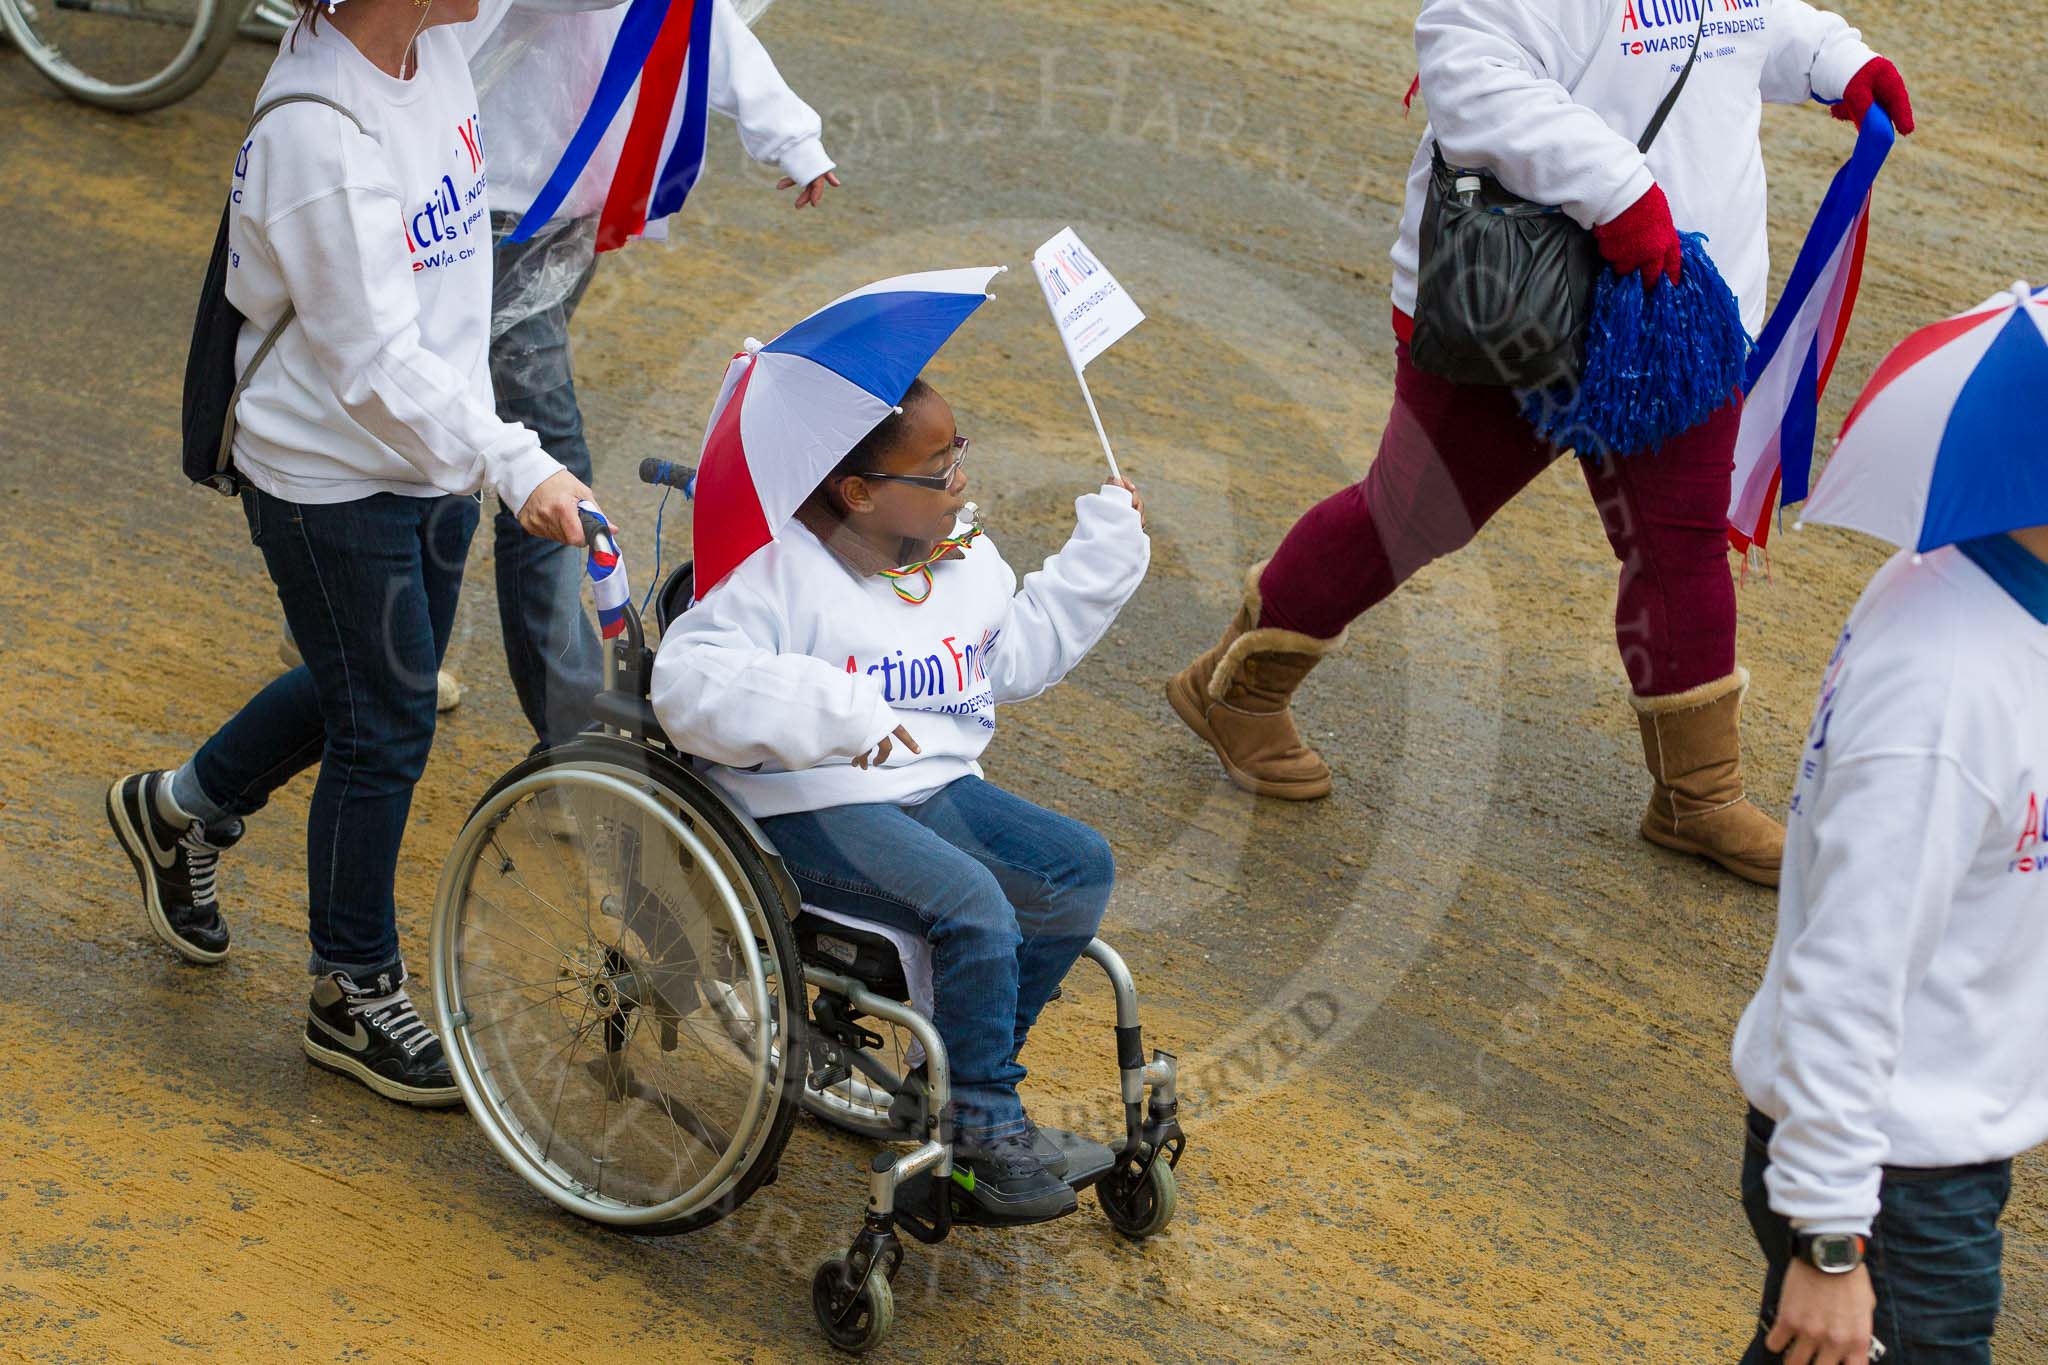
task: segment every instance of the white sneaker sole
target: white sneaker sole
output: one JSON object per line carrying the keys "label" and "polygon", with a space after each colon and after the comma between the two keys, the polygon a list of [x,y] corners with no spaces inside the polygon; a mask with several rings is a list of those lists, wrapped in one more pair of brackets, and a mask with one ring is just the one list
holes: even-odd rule
{"label": "white sneaker sole", "polygon": [[324,1047],[301,1033],[302,1046],[307,1056],[315,1065],[354,1079],[385,1098],[417,1107],[428,1108],[455,1107],[463,1104],[460,1089],[454,1086],[428,1089],[405,1086],[375,1072],[346,1052]]}
{"label": "white sneaker sole", "polygon": [[186,960],[203,965],[218,963],[228,955],[228,949],[212,951],[202,949],[184,940],[170,924],[164,912],[155,878],[152,874],[153,861],[142,833],[135,829],[120,798],[120,789],[129,778],[123,777],[110,786],[107,793],[106,806],[109,823],[135,868],[141,885],[148,923],[157,937]]}

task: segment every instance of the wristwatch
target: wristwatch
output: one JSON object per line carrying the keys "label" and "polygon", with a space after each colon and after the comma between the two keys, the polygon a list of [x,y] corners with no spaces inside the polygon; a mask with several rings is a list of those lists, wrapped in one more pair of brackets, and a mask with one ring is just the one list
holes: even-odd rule
{"label": "wristwatch", "polygon": [[1867,1239],[1861,1235],[1845,1233],[1802,1233],[1795,1236],[1795,1248],[1797,1256],[1824,1274],[1835,1275],[1848,1274],[1863,1264],[1867,1247]]}

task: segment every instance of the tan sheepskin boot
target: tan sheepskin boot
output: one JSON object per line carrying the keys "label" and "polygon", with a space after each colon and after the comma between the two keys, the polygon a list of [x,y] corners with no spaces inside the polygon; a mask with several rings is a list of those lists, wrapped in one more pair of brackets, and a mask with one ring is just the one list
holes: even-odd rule
{"label": "tan sheepskin boot", "polygon": [[1226,773],[1237,786],[1254,794],[1290,800],[1313,800],[1330,794],[1331,772],[1319,756],[1300,739],[1289,706],[1291,696],[1316,663],[1342,644],[1346,631],[1331,639],[1321,639],[1296,632],[1256,626],[1260,614],[1259,579],[1264,561],[1247,571],[1242,602],[1220,640],[1166,685],[1171,706],[1189,728],[1215,750]]}
{"label": "tan sheepskin boot", "polygon": [[1770,887],[1778,886],[1785,828],[1751,803],[1745,796],[1739,761],[1739,710],[1750,679],[1746,669],[1738,668],[1730,675],[1679,694],[1651,697],[1631,696],[1639,723],[1646,765],[1655,785],[1641,827],[1643,838],[1667,848],[1705,857],[1746,880]]}

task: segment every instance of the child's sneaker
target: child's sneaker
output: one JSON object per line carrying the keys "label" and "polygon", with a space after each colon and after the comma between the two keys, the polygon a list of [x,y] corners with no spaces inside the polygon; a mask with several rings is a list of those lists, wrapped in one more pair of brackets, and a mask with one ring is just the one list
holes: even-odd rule
{"label": "child's sneaker", "polygon": [[977,1205],[998,1222],[1013,1223],[1046,1221],[1073,1212],[1078,1203],[1072,1187],[1046,1167],[1034,1150],[1033,1134],[1030,1130],[986,1142],[958,1139],[954,1149],[954,1179]]}
{"label": "child's sneaker", "polygon": [[358,1080],[383,1097],[421,1107],[455,1106],[463,1102],[449,1069],[441,1041],[420,1018],[403,986],[405,977],[402,970],[395,984],[389,974],[379,974],[373,989],[360,987],[344,972],[332,972],[317,978],[311,997],[303,1041],[304,1051],[314,1064]]}
{"label": "child's sneaker", "polygon": [[1069,1164],[1068,1152],[1059,1139],[1066,1138],[1071,1142],[1074,1136],[1058,1129],[1042,1128],[1027,1116],[1026,1120],[1033,1153],[1051,1174],[1063,1178],[1067,1175]]}
{"label": "child's sneaker", "polygon": [[163,817],[159,798],[171,774],[158,771],[131,774],[111,784],[106,799],[108,821],[139,875],[148,922],[156,936],[190,962],[216,964],[227,955],[231,934],[218,909],[216,878],[220,853],[238,841],[244,829],[241,819],[219,821],[210,826],[195,820],[179,823]]}

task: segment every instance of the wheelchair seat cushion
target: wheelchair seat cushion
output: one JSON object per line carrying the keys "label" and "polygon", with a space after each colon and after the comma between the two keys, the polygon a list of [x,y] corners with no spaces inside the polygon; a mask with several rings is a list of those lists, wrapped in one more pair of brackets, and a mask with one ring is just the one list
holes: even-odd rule
{"label": "wheelchair seat cushion", "polygon": [[933,1010],[930,946],[922,935],[805,903],[793,925],[801,955],[807,964],[849,976],[878,994],[909,1003],[929,1019]]}

